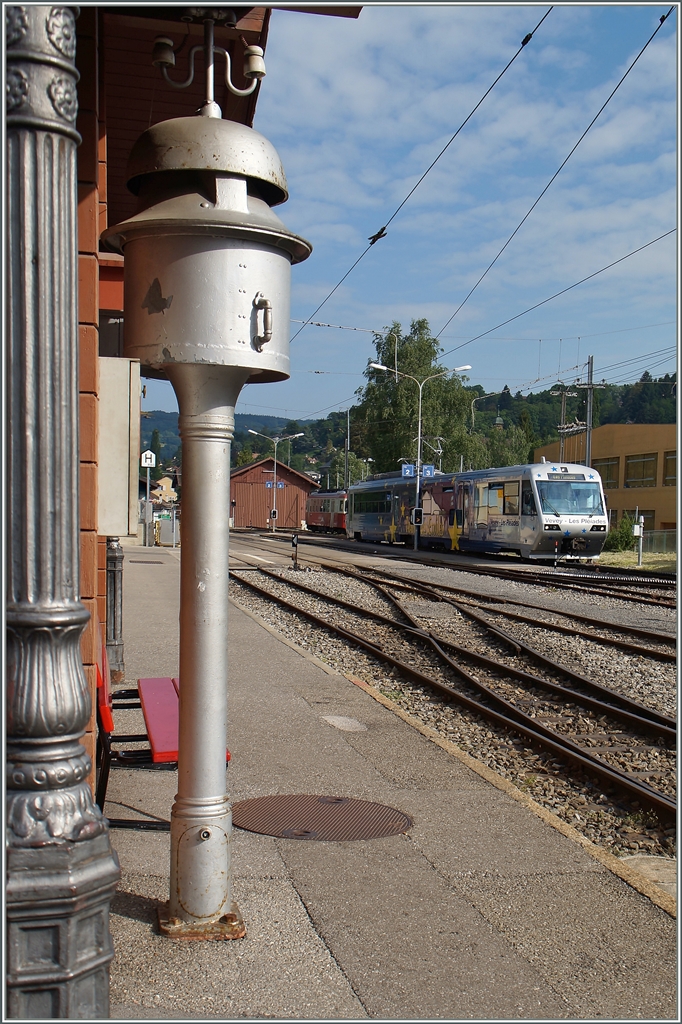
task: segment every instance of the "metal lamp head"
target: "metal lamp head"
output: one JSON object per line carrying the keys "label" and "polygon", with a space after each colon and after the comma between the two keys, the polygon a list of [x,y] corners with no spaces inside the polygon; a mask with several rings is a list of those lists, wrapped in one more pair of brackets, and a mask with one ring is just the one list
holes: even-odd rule
{"label": "metal lamp head", "polygon": [[135,143],[128,164],[128,188],[139,197],[138,212],[128,220],[107,230],[102,237],[110,248],[124,253],[125,324],[124,347],[126,357],[139,358],[147,376],[167,377],[172,364],[200,363],[244,369],[250,383],[283,380],[289,377],[290,291],[290,266],[307,258],[312,250],[308,242],[288,230],[271,208],[288,198],[285,174],[278,153],[267,139],[246,125],[218,118],[197,116],[172,119],[150,127]]}

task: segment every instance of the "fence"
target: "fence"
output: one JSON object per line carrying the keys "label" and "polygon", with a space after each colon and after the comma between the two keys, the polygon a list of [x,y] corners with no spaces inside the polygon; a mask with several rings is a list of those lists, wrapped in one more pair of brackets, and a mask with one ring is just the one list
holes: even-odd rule
{"label": "fence", "polygon": [[643,538],[643,552],[650,553],[676,553],[676,530],[657,530],[645,532]]}

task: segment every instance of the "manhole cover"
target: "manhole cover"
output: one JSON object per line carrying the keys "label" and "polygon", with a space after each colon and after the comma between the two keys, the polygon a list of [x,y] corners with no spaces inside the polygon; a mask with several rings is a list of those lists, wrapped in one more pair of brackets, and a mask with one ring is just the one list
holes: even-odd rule
{"label": "manhole cover", "polygon": [[295,795],[273,795],[240,802],[233,807],[233,825],[241,829],[275,837],[328,841],[342,841],[379,838],[406,832],[413,824],[409,817],[397,809],[380,804],[346,797],[299,794]]}

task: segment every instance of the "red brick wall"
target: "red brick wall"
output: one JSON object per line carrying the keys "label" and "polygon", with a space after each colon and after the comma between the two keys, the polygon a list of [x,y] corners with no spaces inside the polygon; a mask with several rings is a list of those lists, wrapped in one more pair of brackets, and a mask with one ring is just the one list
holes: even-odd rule
{"label": "red brick wall", "polygon": [[[93,712],[83,742],[94,763],[96,739],[95,703],[96,699],[96,670],[102,602],[98,600],[101,588],[98,557],[97,508],[98,359],[99,355],[98,322],[99,298],[98,292],[99,178],[98,144],[99,134],[99,84],[97,52],[98,42],[98,20],[96,8],[83,7],[77,22],[77,45],[76,62],[81,76],[78,88],[79,108],[77,127],[83,141],[78,150],[78,274],[80,448],[80,519],[81,541],[80,589],[81,599],[90,612],[90,621],[83,635],[81,644],[83,664],[93,700]],[[90,782],[94,787],[94,767]]]}

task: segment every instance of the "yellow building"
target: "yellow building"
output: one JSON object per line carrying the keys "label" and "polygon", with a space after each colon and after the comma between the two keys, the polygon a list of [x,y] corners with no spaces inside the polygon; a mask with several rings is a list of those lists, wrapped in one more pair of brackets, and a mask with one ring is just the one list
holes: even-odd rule
{"label": "yellow building", "polygon": [[[676,424],[607,424],[592,430],[592,465],[601,475],[609,512],[610,523],[613,527],[624,513],[643,515],[645,531],[676,529]],[[564,444],[564,462],[585,463],[586,433],[566,437]],[[539,462],[543,456],[549,461],[559,460],[560,441],[535,449],[535,461]]]}

